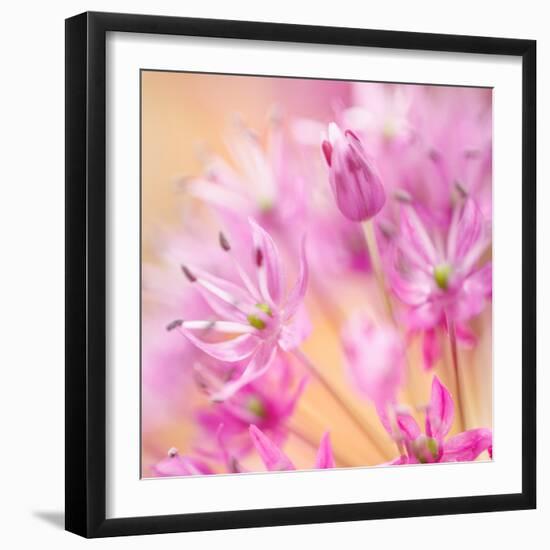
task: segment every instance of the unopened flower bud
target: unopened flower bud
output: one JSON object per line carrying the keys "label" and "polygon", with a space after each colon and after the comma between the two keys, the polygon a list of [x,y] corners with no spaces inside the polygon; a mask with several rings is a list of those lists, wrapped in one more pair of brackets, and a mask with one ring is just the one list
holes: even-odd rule
{"label": "unopened flower bud", "polygon": [[328,140],[323,141],[322,150],[329,169],[329,182],[338,207],[344,216],[353,221],[365,221],[375,216],[383,208],[386,198],[385,192],[380,178],[365,151],[358,137],[352,131],[347,130],[343,133],[335,123],[330,123],[328,129]]}

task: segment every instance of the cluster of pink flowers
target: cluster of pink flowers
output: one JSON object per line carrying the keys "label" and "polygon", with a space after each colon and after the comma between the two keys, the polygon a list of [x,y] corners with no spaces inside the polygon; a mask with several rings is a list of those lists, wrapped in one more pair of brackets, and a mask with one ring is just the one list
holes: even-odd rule
{"label": "cluster of pink flowers", "polygon": [[[156,339],[144,380],[153,380],[156,391],[170,393],[169,385],[158,384],[164,371],[172,381],[177,371],[205,399],[187,400],[184,414],[193,418],[196,434],[193,445],[182,453],[173,448],[151,468],[154,476],[204,475],[222,472],[247,472],[246,459],[259,458],[267,470],[295,470],[295,462],[282,450],[293,429],[292,416],[309,382],[320,382],[347,414],[354,415],[341,392],[331,386],[324,372],[306,357],[301,347],[315,329],[305,304],[313,292],[322,303],[338,304],[338,297],[330,290],[350,273],[365,280],[365,288],[379,297],[372,311],[349,311],[341,324],[341,351],[350,387],[368,403],[374,405],[388,437],[397,450],[397,457],[378,462],[396,465],[475,460],[484,452],[492,458],[492,430],[466,425],[461,389],[460,347],[475,347],[478,341],[470,322],[481,314],[491,299],[491,99],[488,90],[380,84],[355,84],[352,105],[336,108],[333,121],[271,119],[265,141],[238,121],[229,141],[232,165],[213,153],[203,153],[204,173],[181,183],[185,194],[206,207],[209,222],[189,212],[185,240],[171,246],[167,254],[173,273],[161,292],[167,304],[164,335]],[[424,402],[404,402],[411,340],[421,337],[422,375],[432,379],[431,394]],[[320,440],[310,441],[317,453],[313,469],[338,467],[338,452],[333,452],[328,426]],[[443,384],[436,370],[441,361],[444,346],[448,344],[456,383],[454,397]],[[462,431],[451,436],[456,408]],[[422,431],[413,414],[423,412],[426,425]],[[365,445],[373,445],[375,437],[365,437]]]}

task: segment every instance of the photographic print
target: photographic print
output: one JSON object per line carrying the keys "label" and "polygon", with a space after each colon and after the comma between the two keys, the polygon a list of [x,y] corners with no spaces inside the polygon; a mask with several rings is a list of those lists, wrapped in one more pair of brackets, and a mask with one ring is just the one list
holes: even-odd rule
{"label": "photographic print", "polygon": [[141,77],[141,477],[148,478],[358,467],[399,467],[493,459],[492,307],[492,88],[484,88],[175,72],[143,69]]}

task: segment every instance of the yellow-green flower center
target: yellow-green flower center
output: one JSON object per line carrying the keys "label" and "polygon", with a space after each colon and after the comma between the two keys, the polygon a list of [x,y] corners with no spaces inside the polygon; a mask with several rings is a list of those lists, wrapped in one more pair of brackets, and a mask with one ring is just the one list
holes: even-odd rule
{"label": "yellow-green flower center", "polygon": [[419,462],[423,464],[431,462],[437,458],[439,449],[437,439],[430,437],[422,436],[413,443],[413,451],[415,455]]}
{"label": "yellow-green flower center", "polygon": [[382,132],[382,133],[385,139],[389,140],[393,139],[396,135],[397,132],[395,123],[393,119],[389,118],[384,121]]}
{"label": "yellow-green flower center", "polygon": [[256,417],[260,418],[264,418],[266,415],[266,410],[264,405],[262,401],[256,396],[252,396],[247,403],[247,407],[248,411],[255,415]]}
{"label": "yellow-green flower center", "polygon": [[434,279],[438,287],[443,290],[447,290],[448,288],[450,278],[452,271],[452,266],[446,263],[443,263],[436,266],[433,273]]}
{"label": "yellow-green flower center", "polygon": [[266,197],[262,197],[259,201],[259,207],[262,212],[266,213],[270,212],[273,208],[274,206],[274,202],[272,198]]}
{"label": "yellow-green flower center", "polygon": [[438,445],[437,441],[433,438],[428,438],[426,442],[426,445],[428,449],[434,458],[436,458],[438,453]]}
{"label": "yellow-green flower center", "polygon": [[[261,318],[259,316],[252,313],[247,316],[247,320],[251,326],[259,330],[263,330],[266,326],[266,322]],[[272,315],[272,311],[268,304],[264,303],[259,303],[255,305],[259,310],[265,313],[270,316]]]}

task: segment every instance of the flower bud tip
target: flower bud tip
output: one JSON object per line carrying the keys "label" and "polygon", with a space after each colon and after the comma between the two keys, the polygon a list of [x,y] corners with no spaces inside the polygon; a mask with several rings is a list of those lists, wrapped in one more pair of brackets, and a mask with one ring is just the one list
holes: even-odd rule
{"label": "flower bud tip", "polygon": [[332,146],[329,141],[325,140],[322,143],[322,151],[323,153],[328,166],[330,167],[331,165],[332,150]]}
{"label": "flower bud tip", "polygon": [[255,262],[257,266],[257,267],[261,267],[263,263],[263,253],[261,249],[259,248],[256,249],[255,258]]}
{"label": "flower bud tip", "polygon": [[398,201],[404,203],[410,203],[412,202],[412,198],[409,192],[403,189],[396,189],[394,193],[394,199]]}

